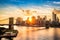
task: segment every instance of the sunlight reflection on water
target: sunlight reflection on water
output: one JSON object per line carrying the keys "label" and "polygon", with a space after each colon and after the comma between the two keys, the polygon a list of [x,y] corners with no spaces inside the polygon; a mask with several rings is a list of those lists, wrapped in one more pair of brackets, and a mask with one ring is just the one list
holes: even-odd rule
{"label": "sunlight reflection on water", "polygon": [[[58,37],[58,40],[60,40],[60,28],[49,28],[49,29],[45,29],[45,27],[25,27],[25,26],[18,26],[18,27],[17,26],[14,26],[14,28],[15,30],[18,30],[18,34],[17,37],[14,38],[14,40],[54,40],[54,37],[55,35]],[[6,28],[8,28],[8,26],[6,26]],[[1,26],[2,27],[2,26]],[[5,27],[5,26],[4,27]]]}

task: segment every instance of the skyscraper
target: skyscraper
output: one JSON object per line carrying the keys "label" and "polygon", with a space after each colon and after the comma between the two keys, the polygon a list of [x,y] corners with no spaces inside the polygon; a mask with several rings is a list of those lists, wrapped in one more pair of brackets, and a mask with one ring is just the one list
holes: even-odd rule
{"label": "skyscraper", "polygon": [[52,21],[56,21],[56,13],[55,15],[53,11],[52,13]]}

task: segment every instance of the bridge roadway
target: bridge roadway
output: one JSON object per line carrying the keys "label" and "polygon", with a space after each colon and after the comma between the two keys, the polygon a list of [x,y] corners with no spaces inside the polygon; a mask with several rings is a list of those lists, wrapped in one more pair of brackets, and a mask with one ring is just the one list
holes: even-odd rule
{"label": "bridge roadway", "polygon": [[[26,25],[14,24],[0,24],[0,26],[8,25],[9,27],[9,25],[13,26],[11,25],[16,26],[14,25],[21,26],[32,27],[42,27],[38,25]],[[41,26],[44,27],[46,26]]]}

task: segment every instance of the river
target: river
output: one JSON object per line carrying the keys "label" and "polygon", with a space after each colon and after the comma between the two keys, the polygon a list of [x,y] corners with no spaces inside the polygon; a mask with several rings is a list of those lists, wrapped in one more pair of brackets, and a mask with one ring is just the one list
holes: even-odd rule
{"label": "river", "polygon": [[52,28],[50,27],[49,29],[45,29],[45,27],[37,27],[39,28],[35,27],[31,27],[19,26],[20,27],[15,26],[14,29],[17,30],[18,30],[18,34],[17,37],[16,37],[12,40],[60,40],[60,28]]}

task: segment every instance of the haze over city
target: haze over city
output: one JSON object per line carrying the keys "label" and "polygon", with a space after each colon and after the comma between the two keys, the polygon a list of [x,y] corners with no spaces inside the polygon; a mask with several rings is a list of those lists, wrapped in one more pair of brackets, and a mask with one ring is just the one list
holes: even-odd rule
{"label": "haze over city", "polygon": [[[60,1],[58,0],[8,0],[10,1],[6,0],[1,0],[0,3],[0,20],[6,18],[11,17],[22,17],[25,21],[27,18],[28,17],[40,15],[42,17],[46,15],[48,18],[46,19],[50,19],[52,15],[52,12],[56,10],[53,9],[59,10],[60,8]],[[60,18],[59,14],[60,16],[60,10],[58,15]],[[26,11],[29,10],[29,13]],[[18,15],[19,16],[17,16],[17,15]]]}

